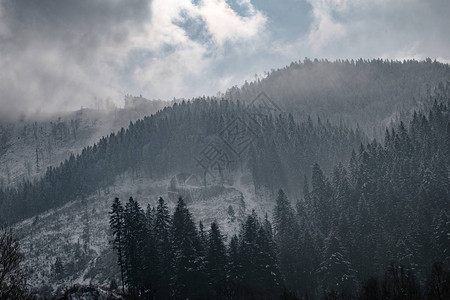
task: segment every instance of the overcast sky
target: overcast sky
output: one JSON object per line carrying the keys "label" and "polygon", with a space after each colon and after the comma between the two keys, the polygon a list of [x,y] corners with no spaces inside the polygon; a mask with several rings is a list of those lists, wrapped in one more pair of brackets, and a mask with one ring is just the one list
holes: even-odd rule
{"label": "overcast sky", "polygon": [[427,57],[450,63],[450,0],[187,0],[38,0],[0,0],[0,115],[32,114],[36,112],[78,109],[82,106],[92,106],[94,99],[109,99],[121,106],[125,94],[141,95],[151,99],[167,99],[215,94],[231,86],[242,84],[245,79],[252,80],[254,76],[305,58],[386,58],[399,59],[410,58],[423,59]]}

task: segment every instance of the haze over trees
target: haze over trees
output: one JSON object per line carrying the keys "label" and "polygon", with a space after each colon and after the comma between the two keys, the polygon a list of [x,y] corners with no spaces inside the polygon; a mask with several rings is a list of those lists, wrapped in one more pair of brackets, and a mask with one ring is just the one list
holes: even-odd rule
{"label": "haze over trees", "polygon": [[[95,145],[84,148],[80,155],[72,155],[58,167],[49,167],[42,179],[33,182],[23,181],[15,187],[3,189],[0,193],[0,220],[7,222],[15,221],[63,204],[75,199],[86,197],[101,188],[111,185],[117,176],[127,171],[136,176],[143,174],[155,178],[160,178],[180,171],[205,174],[195,159],[200,156],[208,137],[217,137],[225,127],[238,119],[253,123],[242,104],[223,100],[197,99],[191,102],[184,102],[165,109],[150,117],[131,123],[129,127],[103,138]],[[311,169],[311,161],[318,161],[325,167],[330,167],[339,160],[349,158],[350,150],[367,140],[359,130],[354,131],[341,126],[333,126],[328,121],[314,125],[311,119],[297,124],[290,115],[283,113],[277,116],[264,115],[261,124],[255,122],[251,129],[255,140],[249,147],[250,151],[240,156],[229,157],[230,169],[236,170],[250,164],[257,186],[263,185],[274,192],[281,187],[299,190],[297,178],[302,178]],[[276,167],[282,175],[264,171],[271,169],[278,163],[282,164],[282,168]],[[226,180],[223,174],[218,174],[221,180]],[[256,146],[259,150],[255,154]]]}
{"label": "haze over trees", "polygon": [[141,97],[126,95],[124,108],[118,108],[114,106],[106,107],[99,104],[94,108],[84,108],[71,112],[62,112],[58,114],[44,115],[29,116],[16,121],[8,119],[0,119],[0,165],[0,187],[14,186],[24,180],[32,181],[43,176],[48,166],[57,166],[66,159],[70,153],[79,153],[86,146],[95,143],[103,136],[127,126],[130,122],[155,113],[166,106],[170,106],[171,102],[156,100],[148,100]]}
{"label": "haze over trees", "polygon": [[[194,273],[186,276],[184,280],[198,279],[199,282],[178,282],[172,286],[185,286],[194,289],[181,292],[182,298],[192,295],[197,298],[203,293],[223,294],[220,284],[231,284],[243,298],[260,293],[269,299],[286,288],[297,296],[314,297],[341,295],[348,297],[358,297],[358,286],[365,285],[362,292],[381,297],[394,297],[398,293],[413,299],[419,299],[427,293],[432,300],[434,276],[444,276],[443,289],[447,296],[450,284],[448,271],[441,269],[450,264],[449,243],[450,184],[448,174],[450,166],[450,111],[448,105],[436,103],[428,114],[416,113],[408,126],[401,122],[399,127],[387,131],[384,145],[374,141],[352,152],[348,165],[337,164],[333,170],[331,177],[327,178],[318,164],[314,164],[311,178],[304,181],[303,197],[299,199],[294,208],[283,190],[278,191],[274,211],[274,230],[267,219],[262,223],[255,214],[250,215],[241,229],[239,237],[233,237],[229,243],[230,252],[238,244],[237,251],[239,271],[233,270],[236,265],[232,263],[222,281],[218,275],[208,277],[220,281],[210,284],[216,290],[207,292],[204,285],[194,288],[208,273],[205,266],[213,266],[212,273],[219,269],[226,270],[226,257],[217,224],[211,224],[210,243],[207,248],[211,257],[205,256],[205,248],[181,197],[172,219],[165,224],[172,229],[172,260],[175,276],[185,276],[179,273],[186,269]],[[145,215],[131,197],[124,211],[137,211],[131,214],[123,213],[124,223],[142,219],[140,228],[145,228],[144,216],[151,217],[155,210],[148,209]],[[131,292],[140,294],[147,290],[129,274]],[[230,274],[237,274],[240,281],[234,283]],[[115,201],[113,212],[120,212]],[[402,286],[396,286],[396,280],[400,280]],[[187,237],[189,244],[182,248]],[[164,211],[159,208],[156,217],[160,214]],[[153,278],[149,274],[140,277]],[[383,281],[376,278],[384,275]],[[228,262],[233,260],[229,253]],[[128,259],[134,255],[131,250]],[[196,265],[176,265],[180,263]]]}
{"label": "haze over trees", "polygon": [[[0,190],[0,223],[26,225],[40,222],[41,213],[52,213],[65,204],[96,201],[95,194],[111,198],[109,215],[110,239],[109,252],[99,252],[97,258],[119,266],[117,274],[109,274],[111,292],[137,298],[160,299],[352,299],[446,299],[450,294],[450,73],[449,65],[431,61],[312,61],[308,59],[269,73],[265,78],[230,89],[223,95],[224,99],[203,97],[178,102],[102,138],[94,145],[85,147],[79,154],[72,154],[58,166],[48,167],[43,176],[3,186]],[[240,192],[240,203],[250,202],[257,209],[237,211],[226,201],[227,217],[234,224],[237,232],[225,231],[219,220],[203,223],[198,221],[188,205],[215,205],[206,201],[226,189]],[[144,194],[138,191],[125,201],[109,190],[123,178],[165,181],[169,186],[144,208],[136,199]],[[93,228],[89,223],[89,216],[104,217],[109,213],[104,210],[81,213],[83,228],[77,248],[87,255],[98,250],[89,249]],[[67,263],[57,258],[53,268],[61,279],[67,272]],[[24,165],[26,170],[41,167],[40,154],[36,149],[36,161]],[[17,249],[17,244],[5,233],[7,249]],[[172,198],[177,189],[187,191],[188,197]],[[55,135],[72,134],[63,124]],[[148,103],[139,98],[135,109],[143,109]],[[0,139],[8,139],[8,130],[0,129]],[[242,186],[251,187],[243,193]]]}
{"label": "haze over trees", "polygon": [[427,59],[423,61],[410,60],[398,61],[376,59],[368,60],[358,59],[330,61],[306,58],[302,61],[292,62],[289,66],[268,72],[265,76],[252,82],[247,82],[240,87],[232,87],[223,95],[226,99],[251,101],[262,91],[266,92],[272,100],[278,104],[282,110],[292,112],[295,118],[305,119],[310,115],[314,120],[318,117],[331,121],[334,125],[341,122],[353,129],[358,124],[369,136],[377,138],[383,137],[385,128],[391,121],[404,120],[410,116],[410,111],[421,109],[423,105],[423,99],[427,99],[434,94],[434,89],[439,86],[448,90],[448,83],[450,79],[450,65]]}

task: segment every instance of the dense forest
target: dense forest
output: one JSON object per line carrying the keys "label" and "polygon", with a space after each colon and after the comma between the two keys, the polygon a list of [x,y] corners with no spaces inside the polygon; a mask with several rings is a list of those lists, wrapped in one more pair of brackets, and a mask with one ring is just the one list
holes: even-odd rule
{"label": "dense forest", "polygon": [[224,95],[226,99],[250,101],[256,97],[260,91],[265,91],[283,110],[292,112],[295,118],[305,120],[310,114],[314,119],[318,117],[330,120],[334,125],[342,122],[351,128],[355,128],[357,124],[370,136],[376,138],[383,137],[385,128],[391,121],[404,120],[410,117],[410,113],[415,109],[422,109],[423,99],[428,98],[434,94],[434,89],[442,82],[441,88],[448,88],[450,79],[450,70],[449,65],[428,59],[424,61],[409,60],[397,61],[379,59],[367,60],[359,59],[330,61],[306,58],[302,61],[293,62],[288,66],[276,70],[272,70],[254,81],[246,83],[240,87],[236,86],[229,89]]}
{"label": "dense forest", "polygon": [[[371,276],[381,274],[390,261],[398,261],[409,270],[413,270],[423,284],[433,262],[440,261],[448,268],[450,261],[448,249],[450,242],[449,238],[450,186],[448,175],[449,165],[450,137],[449,106],[436,103],[431,111],[426,115],[417,112],[408,126],[401,122],[398,128],[387,131],[384,146],[374,141],[353,154],[347,166],[340,164],[336,166],[330,179],[325,176],[318,165],[314,166],[310,186],[305,179],[304,199],[297,202],[295,212],[288,205],[285,209],[286,222],[280,233],[285,237],[284,242],[280,247],[284,253],[285,258],[290,257],[297,251],[301,255],[295,260],[299,263],[297,271],[304,269],[303,265],[312,264],[308,274],[316,270],[319,285],[327,285],[331,283],[337,288],[360,281],[366,280]],[[292,279],[291,287],[296,288],[299,283]],[[297,218],[296,226],[288,221]]]}
{"label": "dense forest", "polygon": [[[220,183],[233,181],[233,172],[247,168],[251,169],[257,192],[267,188],[273,195],[280,188],[284,188],[288,194],[296,197],[304,189],[298,179],[310,174],[314,163],[318,163],[327,174],[337,162],[346,162],[350,157],[351,150],[369,142],[367,136],[383,139],[387,123],[397,127],[400,121],[409,122],[413,117],[413,109],[427,111],[432,108],[434,98],[446,102],[450,87],[450,74],[448,65],[428,60],[419,62],[414,60],[401,62],[380,60],[334,61],[306,59],[283,69],[270,72],[266,77],[244,85],[240,88],[234,87],[224,94],[225,100],[214,98],[203,98],[177,103],[151,116],[130,124],[128,128],[104,137],[95,145],[84,148],[80,154],[72,155],[59,166],[49,168],[41,178],[24,179],[16,185],[4,187],[0,191],[0,223],[10,223],[63,204],[75,199],[84,198],[100,188],[110,186],[117,176],[125,172],[159,178],[178,172],[191,172]],[[235,137],[246,139],[240,143],[246,146],[236,151],[227,143],[225,130],[234,131]],[[220,152],[219,161],[204,163],[201,158],[211,144]],[[262,91],[268,94],[269,103],[277,109],[268,110],[257,102],[252,102]],[[132,109],[145,110],[145,99],[138,97]],[[42,155],[36,149],[36,169]],[[237,135],[245,131],[244,136]]]}
{"label": "dense forest", "polygon": [[450,166],[450,111],[448,105],[436,103],[428,114],[416,113],[408,126],[401,122],[398,128],[387,131],[384,145],[375,141],[352,152],[348,165],[337,164],[330,178],[326,177],[318,164],[314,164],[310,180],[305,178],[303,195],[293,207],[283,190],[278,191],[273,214],[273,229],[268,217],[261,221],[253,212],[242,225],[239,235],[231,238],[227,247],[216,223],[212,223],[210,231],[206,233],[202,224],[198,230],[181,197],[171,218],[162,198],[156,208],[148,207],[145,213],[131,197],[124,208],[119,199],[115,199],[111,213],[111,225],[123,281],[129,294],[164,299],[171,297],[178,299],[192,298],[235,299],[273,299],[284,293],[284,297],[343,299],[361,298],[368,299],[444,299],[450,295],[450,274],[447,270],[450,263],[449,244],[450,184],[448,174]]}
{"label": "dense forest", "polygon": [[158,100],[148,100],[141,97],[133,97],[126,94],[124,108],[119,108],[108,102],[102,104],[101,100],[96,100],[95,109],[84,108],[71,112],[63,112],[46,116],[37,115],[14,121],[7,119],[0,119],[0,187],[13,186],[25,179],[31,181],[43,176],[48,166],[57,166],[67,158],[70,153],[80,153],[83,148],[96,142],[102,137],[129,125],[130,120],[136,120],[155,113],[165,107],[174,103]]}
{"label": "dense forest", "polygon": [[[332,61],[306,60],[269,73],[266,77],[226,91],[222,99],[206,97],[178,102],[102,138],[94,145],[85,147],[79,154],[72,154],[58,166],[47,167],[45,175],[0,187],[0,226],[12,224],[31,217],[29,226],[43,226],[46,211],[71,203],[97,203],[94,194],[105,197],[105,206],[83,211],[83,235],[91,230],[88,215],[106,218],[109,198],[115,198],[110,213],[110,232],[105,232],[104,239],[112,239],[106,263],[116,258],[121,274],[105,273],[113,292],[132,298],[165,299],[445,299],[450,297],[450,74],[449,65],[431,61]],[[215,205],[198,199],[198,192],[186,197],[173,196],[189,177],[198,190],[233,190],[235,195],[225,193],[213,201],[234,197],[245,205],[244,188],[250,203],[262,211],[240,211],[235,223],[223,233],[218,221],[197,224],[187,205]],[[122,186],[146,178],[146,184],[158,180],[170,186],[156,189],[158,195],[168,195],[173,212],[161,196],[156,205],[143,208],[132,198],[123,203],[108,191],[122,181]],[[127,102],[128,110],[137,112],[156,108],[141,97]],[[62,138],[79,132],[59,123],[54,135]],[[93,250],[86,241],[84,251],[99,259],[107,252]],[[10,140],[7,129],[0,129],[0,141]],[[146,194],[136,185],[136,198]],[[60,258],[54,265],[65,269]],[[67,237],[66,248],[70,250],[71,243]],[[31,139],[33,130],[28,128],[27,133]],[[0,154],[7,149],[0,144]]]}
{"label": "dense forest", "polygon": [[[128,171],[135,176],[144,175],[156,178],[161,178],[177,172],[189,172],[199,174],[202,178],[212,174],[217,182],[226,182],[233,179],[232,173],[252,165],[256,186],[264,186],[275,193],[281,186],[299,193],[298,179],[311,172],[312,162],[318,162],[328,170],[337,162],[348,159],[352,149],[368,140],[358,129],[354,131],[342,126],[334,126],[329,123],[320,121],[316,124],[310,119],[302,123],[295,122],[291,114],[256,114],[258,107],[248,109],[237,102],[196,99],[166,108],[156,114],[130,124],[128,128],[103,138],[96,145],[87,147],[78,156],[72,155],[58,167],[49,167],[42,179],[32,182],[25,180],[15,187],[10,187],[0,190],[0,220],[10,223],[62,205],[72,200],[86,197],[101,188],[113,184],[116,176]],[[214,162],[208,161],[206,166],[204,160],[208,157],[205,152],[206,147],[214,147],[223,158],[218,157]],[[246,141],[245,148],[239,149],[238,154],[229,142],[231,138]],[[213,162],[219,167],[215,169]]]}

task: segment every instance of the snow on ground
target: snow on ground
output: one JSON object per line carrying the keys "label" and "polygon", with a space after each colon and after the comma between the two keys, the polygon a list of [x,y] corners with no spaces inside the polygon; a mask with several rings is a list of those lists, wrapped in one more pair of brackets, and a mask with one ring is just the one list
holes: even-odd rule
{"label": "snow on ground", "polygon": [[[133,179],[130,175],[124,175],[117,178],[115,185],[101,191],[84,200],[77,200],[57,209],[51,210],[35,217],[23,221],[15,226],[16,234],[19,238],[22,251],[25,255],[24,266],[28,273],[30,285],[43,291],[55,290],[62,287],[74,284],[88,284],[92,283],[107,286],[113,278],[118,278],[118,271],[115,254],[111,249],[110,242],[112,238],[109,228],[109,212],[114,198],[119,197],[124,204],[131,195],[145,209],[147,205],[156,206],[158,198],[163,196],[172,212],[176,205],[176,199],[167,195],[171,177],[160,180],[155,180],[144,178]],[[187,205],[197,222],[202,221],[206,231],[215,219],[219,224],[221,231],[229,239],[233,234],[237,234],[240,224],[254,208],[261,217],[267,212],[271,213],[265,209],[269,204],[255,196],[253,185],[248,174],[239,174],[235,184],[226,186],[212,186],[202,187]]]}
{"label": "snow on ground", "polygon": [[[236,174],[234,183],[230,184],[201,186],[198,181],[180,183],[177,177],[184,178],[185,173],[179,173],[162,180],[153,180],[146,178],[133,178],[129,175],[118,176],[115,184],[92,195],[86,199],[71,202],[59,208],[50,210],[15,225],[15,232],[20,241],[21,249],[25,256],[24,266],[27,271],[30,286],[42,293],[48,293],[73,284],[87,284],[91,283],[108,286],[113,278],[118,279],[118,269],[116,265],[116,257],[109,242],[112,238],[109,229],[109,213],[113,198],[118,197],[125,203],[131,195],[145,209],[148,203],[155,207],[160,196],[165,199],[171,212],[175,208],[178,197],[186,192],[191,196],[186,198],[187,205],[197,222],[203,221],[205,231],[209,230],[210,222],[217,221],[223,234],[229,239],[239,231],[240,224],[244,221],[246,216],[254,209],[262,218],[266,212],[270,214],[273,204],[273,195],[266,197],[256,196],[251,176],[247,173]],[[128,103],[125,108],[106,112],[84,109],[49,119],[34,122],[22,120],[12,124],[0,124],[0,186],[13,186],[25,179],[33,180],[42,176],[48,166],[56,166],[73,154],[80,153],[85,146],[92,145],[102,137],[127,126],[132,121],[155,112],[164,106],[164,102],[146,102],[139,98],[136,105]],[[170,185],[175,177],[175,187]]]}
{"label": "snow on ground", "polygon": [[[101,110],[83,109],[74,112],[62,113],[58,115],[37,121],[19,121],[12,123],[0,123],[0,186],[12,186],[25,179],[32,179],[41,177],[49,166],[57,166],[72,154],[80,154],[84,147],[95,144],[101,138],[128,126],[131,121],[135,121],[145,116],[150,115],[163,108],[165,102],[144,101],[143,98],[136,98],[142,102],[140,107],[134,107],[130,103],[126,109]],[[167,101],[167,105],[172,104]]]}

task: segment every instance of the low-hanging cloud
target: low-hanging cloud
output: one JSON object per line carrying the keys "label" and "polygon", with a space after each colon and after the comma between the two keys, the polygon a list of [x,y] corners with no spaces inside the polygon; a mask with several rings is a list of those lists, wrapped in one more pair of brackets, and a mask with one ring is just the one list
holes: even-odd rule
{"label": "low-hanging cloud", "polygon": [[[260,12],[253,11],[247,16],[238,15],[224,0],[205,0],[195,4],[188,0],[175,1],[167,0],[64,1],[46,0],[42,1],[12,0],[0,0],[0,68],[0,99],[2,115],[15,116],[78,108],[92,103],[94,99],[112,98],[119,105],[124,93],[145,93],[150,97],[169,98],[175,96],[192,96],[194,92],[201,93],[202,72],[218,57],[226,45],[251,40],[257,36],[264,26],[265,18]],[[186,29],[176,23],[183,15],[203,22],[206,39],[194,41],[189,35]],[[241,3],[251,9],[251,3]]]}
{"label": "low-hanging cloud", "polygon": [[150,2],[141,0],[125,1],[51,1],[1,0],[0,39],[0,94],[1,112],[9,115],[42,113],[50,111],[76,108],[91,103],[95,97],[104,98],[119,96],[117,88],[120,84],[115,71],[125,58],[129,45],[130,38],[142,31],[142,23],[150,17]]}
{"label": "low-hanging cloud", "polygon": [[304,57],[345,58],[370,58],[377,57],[398,59],[409,58],[422,59],[428,57],[450,62],[450,47],[446,32],[449,27],[450,5],[447,0],[422,1],[418,0],[287,0],[280,2],[261,0],[79,0],[0,0],[0,115],[11,117],[75,109],[93,104],[94,99],[109,99],[120,105],[125,93],[140,94],[150,98],[190,97],[207,94],[214,94],[263,72]]}
{"label": "low-hanging cloud", "polygon": [[445,33],[450,26],[450,3],[446,0],[431,0],[427,1],[415,0],[375,0],[371,1],[357,0],[308,0],[313,9],[314,20],[308,37],[308,41],[312,49],[321,56],[356,58],[362,57],[367,58],[380,57],[388,59],[405,59],[409,58],[422,59],[427,57],[438,58],[443,61],[449,61],[450,45]]}

